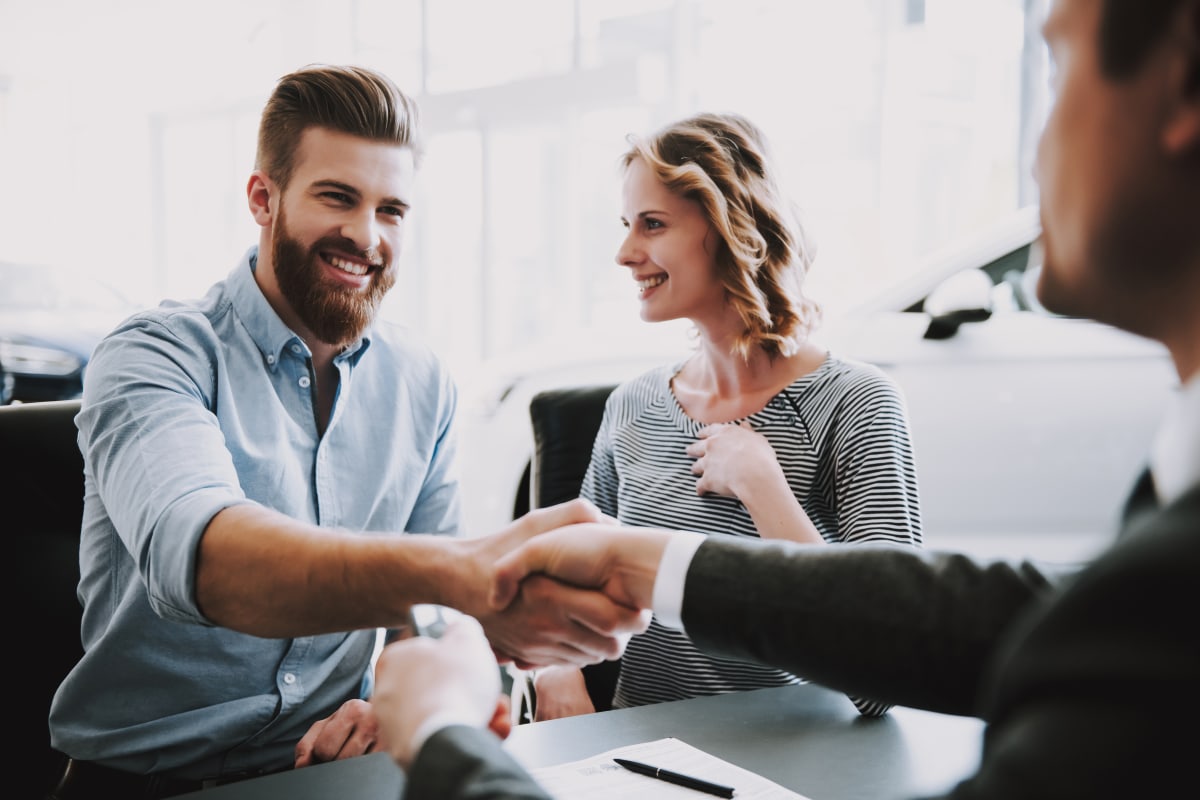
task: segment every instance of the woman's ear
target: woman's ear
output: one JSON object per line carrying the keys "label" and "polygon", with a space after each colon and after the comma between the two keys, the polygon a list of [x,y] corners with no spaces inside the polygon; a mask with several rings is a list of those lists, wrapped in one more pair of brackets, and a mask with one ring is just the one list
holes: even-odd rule
{"label": "woman's ear", "polygon": [[1200,0],[1184,0],[1174,23],[1171,38],[1176,42],[1178,63],[1177,72],[1178,90],[1176,100],[1176,107],[1170,116],[1164,134],[1164,143],[1169,153],[1181,155],[1190,152],[1200,152]]}
{"label": "woman's ear", "polygon": [[277,191],[272,181],[262,171],[256,170],[250,174],[247,186],[247,198],[250,211],[256,223],[262,227],[269,227],[273,218],[272,200]]}

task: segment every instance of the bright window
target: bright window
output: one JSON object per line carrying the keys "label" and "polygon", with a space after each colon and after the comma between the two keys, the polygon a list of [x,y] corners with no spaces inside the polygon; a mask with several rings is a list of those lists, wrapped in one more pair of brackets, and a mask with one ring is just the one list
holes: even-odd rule
{"label": "bright window", "polygon": [[1036,201],[1030,175],[1033,144],[1045,110],[1044,52],[1037,35],[1042,0],[627,0],[338,0],[280,3],[275,0],[214,0],[201,4],[147,0],[61,0],[0,5],[0,215],[0,260],[59,261],[98,274],[140,301],[199,293],[226,273],[258,235],[245,206],[244,185],[252,165],[257,114],[276,77],[309,62],[357,62],[384,69],[420,99],[429,143],[401,279],[384,312],[421,330],[467,381],[489,362],[554,344],[567,351],[578,338],[625,334],[640,323],[631,282],[612,260],[620,237],[618,160],[625,138],[699,110],[737,111],[761,125],[773,142],[786,186],[819,249],[810,288],[833,311],[880,284],[900,280],[916,259]]}

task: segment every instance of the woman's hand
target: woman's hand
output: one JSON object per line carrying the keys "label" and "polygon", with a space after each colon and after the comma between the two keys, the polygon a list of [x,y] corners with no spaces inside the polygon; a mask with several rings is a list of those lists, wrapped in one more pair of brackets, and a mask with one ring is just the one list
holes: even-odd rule
{"label": "woman's hand", "polygon": [[686,448],[687,455],[697,459],[691,470],[697,475],[696,490],[698,495],[713,494],[735,498],[744,505],[761,537],[823,544],[823,538],[793,493],[772,446],[765,436],[743,421],[739,424],[716,424],[707,426],[699,432],[699,438]]}
{"label": "woman's hand", "polygon": [[534,680],[534,687],[536,699],[534,722],[586,714],[595,713],[595,708],[589,696],[581,669],[572,667],[551,667],[538,671]]}
{"label": "woman's hand", "polygon": [[770,442],[746,422],[738,424],[712,424],[700,430],[697,440],[687,447],[686,454],[696,459],[691,472],[698,476],[696,483],[697,494],[714,494],[742,499],[745,486],[775,482],[784,475]]}

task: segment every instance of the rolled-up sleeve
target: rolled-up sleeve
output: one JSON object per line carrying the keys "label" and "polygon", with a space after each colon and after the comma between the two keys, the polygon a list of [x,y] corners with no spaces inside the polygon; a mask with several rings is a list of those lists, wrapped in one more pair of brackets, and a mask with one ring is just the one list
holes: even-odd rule
{"label": "rolled-up sleeve", "polygon": [[[77,420],[80,447],[85,456],[87,491],[96,493],[111,523],[112,531],[129,551],[146,587],[152,608],[159,616],[184,622],[210,624],[196,606],[194,575],[199,540],[213,516],[226,507],[248,501],[239,484],[238,476],[211,405],[214,401],[214,359],[221,356],[216,342],[207,348],[203,333],[184,338],[158,319],[134,318],[98,345],[90,364],[82,408]],[[173,325],[188,325],[186,317],[171,317]]]}

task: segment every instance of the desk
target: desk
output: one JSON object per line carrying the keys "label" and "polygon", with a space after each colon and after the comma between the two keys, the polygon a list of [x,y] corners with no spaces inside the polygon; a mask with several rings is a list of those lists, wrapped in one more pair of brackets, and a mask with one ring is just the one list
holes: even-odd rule
{"label": "desk", "polygon": [[[863,718],[843,695],[810,684],[673,702],[517,726],[505,745],[511,754],[529,768],[576,760],[619,746],[671,736],[759,774],[814,800],[896,800],[945,790],[977,767],[983,724],[978,720],[897,707],[880,719]],[[335,797],[341,800],[400,798],[404,776],[385,753],[376,754],[268,776],[191,795],[198,800],[301,800]]]}

